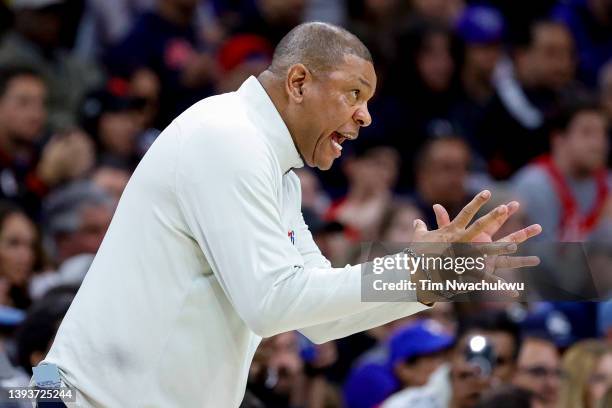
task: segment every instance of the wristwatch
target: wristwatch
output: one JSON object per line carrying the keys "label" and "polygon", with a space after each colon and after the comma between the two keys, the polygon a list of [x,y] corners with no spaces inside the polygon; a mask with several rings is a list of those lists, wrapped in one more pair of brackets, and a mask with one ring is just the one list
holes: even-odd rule
{"label": "wristwatch", "polygon": [[[447,299],[450,299],[456,295],[455,293],[442,289],[443,290],[435,291],[430,291],[433,293],[439,296],[443,297]],[[415,258],[419,258],[413,250],[408,247],[407,247],[402,251],[406,253],[411,257]],[[422,270],[426,277],[430,282],[434,282],[433,281],[430,271],[426,268],[424,268],[420,270]]]}

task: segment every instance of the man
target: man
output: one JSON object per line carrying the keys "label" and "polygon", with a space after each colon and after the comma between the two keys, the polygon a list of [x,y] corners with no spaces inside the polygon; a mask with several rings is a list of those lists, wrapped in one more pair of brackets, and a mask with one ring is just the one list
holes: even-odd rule
{"label": "man", "polygon": [[[291,169],[306,164],[326,171],[341,154],[343,141],[356,138],[360,128],[372,122],[366,106],[377,84],[369,52],[355,36],[340,28],[322,23],[308,23],[294,28],[276,48],[272,65],[257,78],[251,77],[235,92],[206,99],[192,106],[163,131],[138,166],[126,188],[99,251],[57,335],[45,362],[58,364],[62,382],[76,388],[77,406],[237,407],[243,397],[250,361],[262,338],[297,329],[317,344],[347,335],[423,310],[435,300],[436,294],[424,291],[406,293],[408,302],[370,303],[361,301],[361,265],[332,268],[316,247],[300,213],[300,182]],[[472,216],[491,195],[485,190],[452,223],[444,210],[438,207],[441,229],[429,232],[422,221],[418,221],[414,240],[428,242],[487,239],[511,213],[505,205],[466,228]],[[507,236],[497,248],[498,252],[511,251],[521,242],[540,231],[536,225]]]}
{"label": "man", "polygon": [[536,400],[541,407],[556,407],[559,394],[561,374],[561,363],[559,353],[554,344],[546,339],[533,337],[527,337],[523,342],[519,353],[517,373],[514,378],[513,383],[518,386],[533,392]]}
{"label": "man", "polygon": [[424,219],[428,226],[436,226],[436,215],[431,207],[436,203],[443,205],[451,215],[456,215],[469,200],[469,195],[467,182],[471,155],[469,147],[464,140],[458,137],[450,136],[446,137],[438,137],[429,139],[424,145],[416,158],[415,169],[415,202],[424,215]]}
{"label": "man", "polygon": [[461,332],[466,333],[479,334],[484,336],[490,340],[495,351],[496,361],[492,372],[492,376],[495,384],[510,384],[516,370],[516,365],[520,343],[520,327],[508,316],[508,312],[501,310],[486,310],[470,317],[461,322]]}
{"label": "man", "polygon": [[52,193],[45,201],[45,225],[49,240],[54,247],[54,261],[61,265],[70,258],[83,254],[95,254],[98,250],[113,215],[113,199],[108,193],[91,181],[83,181],[73,183]]}
{"label": "man", "polygon": [[498,64],[494,78],[495,82],[496,94],[485,109],[482,120],[477,127],[476,142],[479,153],[487,159],[489,172],[497,179],[506,179],[524,164],[546,150],[547,142],[544,125],[546,117],[554,110],[559,94],[567,93],[577,87],[574,81],[575,66],[574,45],[571,35],[564,25],[550,21],[539,21],[530,26],[524,36],[518,36],[513,41],[512,64],[508,61]]}
{"label": "man", "polygon": [[0,180],[0,197],[9,199],[16,202],[24,208],[31,217],[38,219],[41,201],[50,189],[61,183],[78,178],[88,171],[93,163],[93,145],[84,133],[76,131],[55,135],[39,152],[39,145],[42,138],[47,118],[46,100],[47,96],[47,85],[38,72],[25,67],[12,66],[0,69]]}
{"label": "man", "polygon": [[155,0],[155,7],[150,11],[144,13],[137,19],[129,32],[117,45],[110,49],[104,58],[112,73],[118,76],[130,76],[136,71],[143,68],[150,68],[158,76],[161,85],[159,103],[161,123],[165,126],[179,113],[200,99],[211,94],[213,80],[215,76],[215,65],[212,56],[199,50],[207,45],[201,44],[195,24],[198,0]]}
{"label": "man", "polygon": [[360,240],[374,240],[379,229],[386,208],[390,206],[393,199],[393,188],[396,182],[400,165],[398,152],[391,147],[384,146],[357,148],[352,156],[343,163],[343,169],[348,181],[348,192],[345,196],[332,203],[325,216],[327,221],[338,221],[347,227],[348,236],[355,241]]}
{"label": "man", "polygon": [[478,5],[465,7],[456,27],[457,33],[465,43],[464,56],[464,61],[461,68],[461,82],[464,96],[454,109],[453,120],[457,125],[459,131],[467,137],[473,137],[477,123],[481,121],[485,107],[494,94],[493,81],[494,70],[503,54],[504,17],[496,8]]}
{"label": "man", "polygon": [[402,389],[424,386],[433,372],[447,360],[447,352],[454,343],[454,336],[445,332],[443,326],[432,320],[421,320],[399,330],[393,334],[389,341],[390,354],[389,363]]}
{"label": "man", "polygon": [[578,72],[580,79],[589,86],[595,86],[598,73],[604,64],[609,61],[612,54],[612,0],[571,0],[558,3],[553,13],[553,17],[566,25],[571,32],[577,47],[579,65]]}
{"label": "man", "polygon": [[47,82],[48,88],[49,124],[53,130],[64,130],[75,125],[78,107],[87,91],[99,85],[102,79],[102,74],[99,66],[76,56],[62,48],[61,41],[62,19],[68,8],[65,0],[15,0],[9,3],[14,11],[14,28],[5,35],[0,42],[0,66],[18,64],[39,70]]}
{"label": "man", "polygon": [[382,404],[381,408],[446,408],[450,407],[467,408],[473,408],[487,389],[492,386],[492,376],[488,373],[482,373],[478,365],[467,360],[465,350],[471,340],[475,337],[469,334],[461,336],[451,353],[450,361],[442,365],[430,375],[428,382],[424,386],[408,388],[394,394]]}
{"label": "man", "polygon": [[514,179],[514,190],[525,202],[524,209],[529,219],[536,219],[543,224],[545,233],[541,238],[568,242],[584,240],[600,223],[611,185],[606,166],[608,148],[607,125],[606,118],[599,104],[589,101],[576,100],[564,105],[551,124],[551,146],[550,155],[543,156],[520,171]]}

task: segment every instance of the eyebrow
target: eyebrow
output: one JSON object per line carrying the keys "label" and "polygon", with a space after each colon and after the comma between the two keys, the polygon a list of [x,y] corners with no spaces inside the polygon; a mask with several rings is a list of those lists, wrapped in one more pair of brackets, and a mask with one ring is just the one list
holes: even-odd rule
{"label": "eyebrow", "polygon": [[359,81],[371,90],[372,88],[371,84],[366,80],[363,77],[359,76],[358,79]]}

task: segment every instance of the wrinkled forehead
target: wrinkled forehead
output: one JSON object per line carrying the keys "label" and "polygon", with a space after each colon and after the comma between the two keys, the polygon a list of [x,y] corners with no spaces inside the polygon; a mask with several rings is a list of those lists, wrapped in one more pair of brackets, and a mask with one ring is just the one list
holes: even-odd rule
{"label": "wrinkled forehead", "polygon": [[344,58],[329,71],[326,73],[326,77],[333,82],[344,83],[349,83],[361,86],[363,90],[373,94],[376,88],[377,78],[373,64],[369,61],[354,55],[349,54],[345,54]]}

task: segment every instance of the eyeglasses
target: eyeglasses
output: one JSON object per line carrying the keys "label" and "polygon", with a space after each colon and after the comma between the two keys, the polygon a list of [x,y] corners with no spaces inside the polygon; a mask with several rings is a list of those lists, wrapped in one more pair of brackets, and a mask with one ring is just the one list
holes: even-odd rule
{"label": "eyeglasses", "polygon": [[543,366],[533,366],[529,367],[525,367],[519,368],[519,370],[528,374],[538,379],[543,379],[548,377],[551,378],[560,379],[565,377],[565,373],[561,369],[557,368],[550,368]]}

